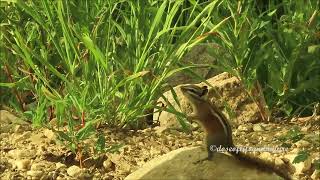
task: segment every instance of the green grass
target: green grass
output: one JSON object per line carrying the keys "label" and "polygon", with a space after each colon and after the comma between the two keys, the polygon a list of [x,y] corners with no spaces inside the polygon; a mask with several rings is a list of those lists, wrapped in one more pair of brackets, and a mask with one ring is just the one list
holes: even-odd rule
{"label": "green grass", "polygon": [[[92,133],[94,124],[100,122],[121,127],[131,124],[136,125],[143,121],[147,111],[156,107],[156,101],[167,87],[166,80],[176,73],[182,71],[190,72],[197,65],[187,66],[178,61],[186,52],[199,43],[216,43],[222,51],[212,49],[211,54],[219,60],[217,65],[207,65],[233,74],[242,82],[248,94],[259,106],[262,117],[269,118],[270,112],[276,115],[291,116],[299,113],[309,115],[320,98],[320,40],[319,2],[314,0],[302,1],[283,0],[276,3],[272,1],[264,4],[256,1],[201,1],[184,0],[170,1],[132,1],[128,0],[116,1],[41,1],[28,1],[18,0],[13,2],[9,1],[1,1],[0,66],[0,77],[1,103],[23,112],[35,126],[43,126],[54,117],[58,120],[57,127],[52,127],[75,151],[79,144]],[[68,132],[59,131],[59,126],[68,125]],[[173,108],[167,110],[180,115]]]}
{"label": "green grass", "polygon": [[[1,103],[11,106],[25,114],[35,126],[46,126],[54,130],[70,149],[81,154],[84,148],[82,142],[93,133],[95,123],[100,122],[120,126],[137,123],[146,116],[146,111],[155,107],[155,102],[161,95],[167,78],[184,69],[175,65],[187,50],[197,43],[196,37],[202,34],[205,28],[201,21],[209,21],[212,12],[218,5],[217,1],[202,3],[179,1],[94,1],[80,1],[28,1],[19,0],[14,3],[1,2],[1,74],[1,90],[5,96],[1,96]],[[57,126],[49,126],[48,123],[55,116],[57,120]],[[68,127],[67,131],[59,130],[64,124]]]}
{"label": "green grass", "polygon": [[[144,110],[152,108],[155,100],[159,97],[164,82],[169,75],[179,70],[172,68],[188,47],[193,43],[193,39],[203,31],[204,26],[193,26],[211,13],[210,10],[216,6],[217,2],[202,4],[194,4],[193,7],[183,8],[185,1],[167,2],[144,2],[126,1],[112,2],[98,1],[91,5],[88,0],[78,4],[73,1],[65,2],[61,1],[53,2],[49,1],[33,2],[16,1],[18,3],[5,5],[1,15],[5,17],[2,24],[2,34],[1,38],[4,42],[2,46],[5,50],[2,54],[2,67],[8,67],[10,76],[14,77],[11,83],[20,92],[32,92],[39,108],[46,108],[51,105],[59,109],[61,116],[66,117],[64,111],[70,112],[72,108],[78,116],[84,111],[87,119],[101,118],[112,124],[119,124],[134,121],[143,114]],[[192,19],[185,20],[181,12],[189,14]],[[19,102],[15,102],[14,98],[7,98],[17,107]],[[18,81],[23,81],[23,83],[14,83]],[[41,120],[34,119],[35,123]],[[15,64],[19,64],[17,70]],[[178,49],[174,47],[182,47]]]}
{"label": "green grass", "polygon": [[[227,17],[227,22],[215,32],[218,35],[207,37],[212,41],[217,43],[225,50],[224,54],[217,54],[213,51],[213,55],[221,60],[220,65],[226,71],[234,75],[240,79],[248,91],[248,93],[252,98],[256,95],[249,92],[254,90],[263,92],[262,96],[266,104],[257,98],[255,100],[258,105],[262,102],[261,109],[266,105],[270,109],[271,113],[288,116],[299,113],[312,115],[313,106],[320,100],[320,49],[319,30],[320,28],[319,1],[288,1],[284,0],[277,4],[271,1],[260,8],[255,9],[259,5],[252,3],[255,1],[244,1],[237,4],[225,1],[220,10],[226,15],[221,17],[220,12],[216,12],[216,17],[220,17],[212,20],[208,25],[209,29]],[[259,10],[265,8],[264,12]]]}

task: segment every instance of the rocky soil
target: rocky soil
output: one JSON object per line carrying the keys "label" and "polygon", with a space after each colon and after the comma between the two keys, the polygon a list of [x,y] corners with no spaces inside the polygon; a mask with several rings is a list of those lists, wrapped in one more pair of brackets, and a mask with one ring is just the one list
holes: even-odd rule
{"label": "rocky soil", "polygon": [[[104,129],[100,132],[106,136],[106,141],[109,145],[116,144],[123,144],[118,153],[106,153],[90,163],[85,164],[85,168],[80,169],[78,162],[74,160],[75,156],[70,153],[65,147],[61,145],[52,131],[42,128],[38,129],[34,128],[29,124],[24,122],[5,110],[1,110],[0,139],[0,153],[1,157],[0,164],[0,178],[3,179],[104,179],[122,179],[139,168],[145,163],[155,157],[157,157],[179,148],[184,147],[197,146],[201,145],[204,134],[199,129],[188,134],[174,130],[164,131],[160,133],[156,131],[158,127],[135,131],[123,131],[116,129]],[[238,127],[234,132],[235,141],[238,145],[262,147],[262,146],[275,147],[281,143],[275,139],[285,134],[288,130],[287,125],[281,124],[245,124]],[[311,177],[315,167],[311,166],[315,159],[319,158],[319,147],[314,147],[317,137],[319,137],[319,129],[315,129],[309,126],[304,126],[301,132],[307,134],[306,138],[295,143],[288,151],[292,152],[296,152],[300,149],[309,149],[311,155],[307,162],[300,164],[297,168],[298,173],[302,173],[301,177],[307,179]],[[280,152],[274,156],[282,157],[287,152]],[[293,121],[292,126],[298,123]]]}

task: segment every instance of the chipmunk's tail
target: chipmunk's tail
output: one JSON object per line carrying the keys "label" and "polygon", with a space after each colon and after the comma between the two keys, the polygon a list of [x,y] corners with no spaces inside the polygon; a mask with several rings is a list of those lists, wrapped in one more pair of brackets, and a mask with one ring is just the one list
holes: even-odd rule
{"label": "chipmunk's tail", "polygon": [[233,156],[240,160],[240,161],[247,162],[251,165],[252,165],[263,171],[268,172],[274,172],[278,175],[287,180],[292,180],[292,178],[289,170],[289,166],[283,167],[278,167],[272,162],[267,161],[259,158],[257,157],[251,156],[240,151],[233,151],[231,152],[230,152]]}

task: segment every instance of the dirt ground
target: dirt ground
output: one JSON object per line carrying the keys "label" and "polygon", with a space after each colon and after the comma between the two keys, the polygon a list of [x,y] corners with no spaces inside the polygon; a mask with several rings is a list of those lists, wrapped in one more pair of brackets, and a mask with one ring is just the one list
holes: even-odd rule
{"label": "dirt ground", "polygon": [[[122,179],[132,172],[136,170],[146,162],[155,157],[160,156],[178,148],[189,146],[198,146],[203,144],[202,140],[204,135],[201,129],[196,130],[189,134],[175,130],[171,130],[160,133],[156,132],[157,127],[137,131],[129,130],[120,130],[116,128],[104,128],[99,131],[104,135],[106,139],[107,146],[119,144],[124,145],[115,153],[105,153],[93,156],[84,156],[84,169],[79,169],[79,163],[76,159],[74,154],[67,150],[57,139],[55,134],[50,130],[43,128],[38,129],[34,128],[29,124],[22,121],[7,111],[1,110],[0,142],[0,152],[1,156],[0,165],[0,178],[3,179]],[[259,124],[265,130],[261,131],[254,127],[252,131],[245,130],[257,125],[246,124],[238,127],[233,133],[236,144],[242,145],[259,146],[277,146],[281,143],[275,139],[286,133],[288,129],[286,124]],[[309,141],[317,141],[313,137],[318,135],[319,130],[308,127],[305,133],[308,134]],[[315,147],[310,143],[305,145],[309,147],[313,156],[320,149]],[[94,143],[96,138],[92,136],[86,143]],[[291,151],[300,147],[293,146],[287,150]],[[286,152],[283,152],[276,156],[281,156]]]}

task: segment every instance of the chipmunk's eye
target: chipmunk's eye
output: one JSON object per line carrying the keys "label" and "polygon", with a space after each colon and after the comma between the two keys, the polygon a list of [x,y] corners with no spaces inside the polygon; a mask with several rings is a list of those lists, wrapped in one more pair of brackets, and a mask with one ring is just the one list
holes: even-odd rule
{"label": "chipmunk's eye", "polygon": [[191,92],[196,93],[198,93],[193,89],[189,89]]}
{"label": "chipmunk's eye", "polygon": [[200,96],[203,96],[207,94],[208,92],[207,86],[204,86],[202,92]]}

